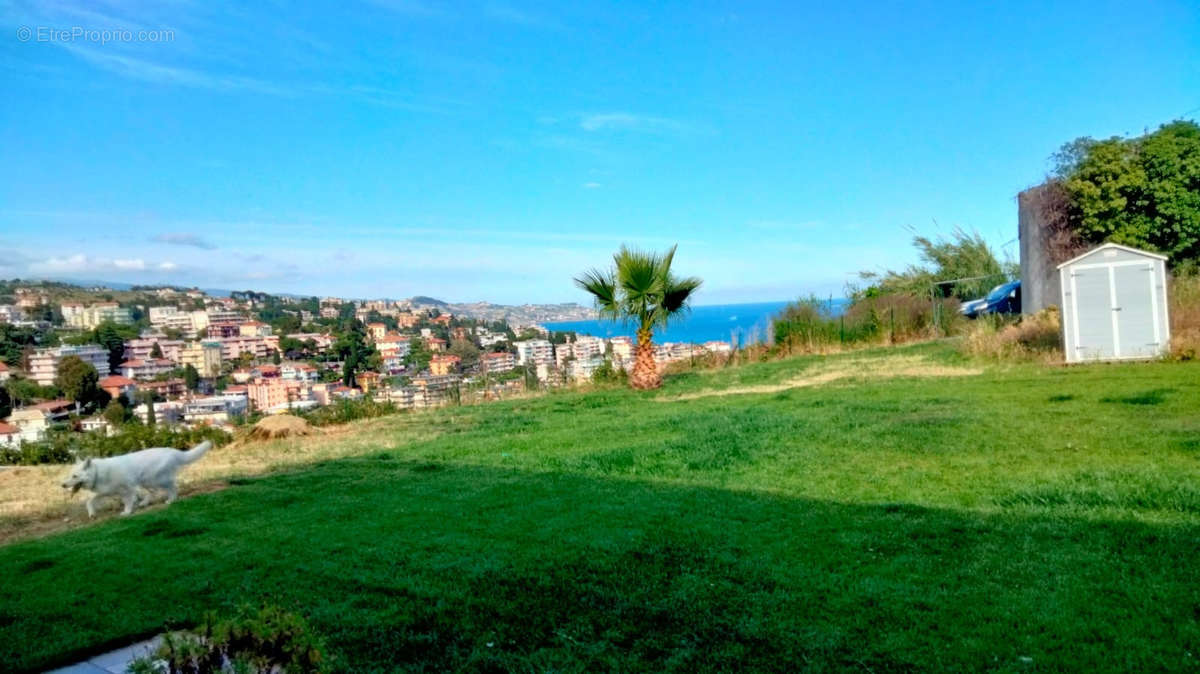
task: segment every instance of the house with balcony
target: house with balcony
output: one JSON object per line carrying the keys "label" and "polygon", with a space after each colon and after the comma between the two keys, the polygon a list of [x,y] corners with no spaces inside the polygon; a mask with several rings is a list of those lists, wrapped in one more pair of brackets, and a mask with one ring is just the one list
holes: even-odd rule
{"label": "house with balcony", "polygon": [[76,356],[93,366],[102,377],[109,373],[108,351],[97,345],[88,344],[86,345],[66,345],[58,347],[38,349],[29,357],[29,377],[42,386],[49,386],[53,384],[57,374],[59,364],[63,358],[70,356]]}
{"label": "house with balcony", "polygon": [[18,441],[35,442],[43,440],[49,428],[55,424],[67,421],[72,413],[78,410],[75,401],[65,400],[54,400],[27,406],[14,410],[8,418],[8,423],[18,428]]}
{"label": "house with balcony", "polygon": [[137,380],[150,380],[173,371],[177,367],[172,361],[164,358],[148,358],[146,359],[135,359],[122,362],[117,369],[122,376]]}
{"label": "house with balcony", "polygon": [[507,352],[501,352],[497,353],[486,353],[481,355],[480,360],[481,369],[486,372],[497,373],[510,371],[516,368],[517,364],[515,355]]}
{"label": "house with balcony", "polygon": [[429,368],[432,375],[437,376],[444,376],[449,375],[457,371],[461,363],[461,357],[451,354],[436,354],[431,357]]}
{"label": "house with balcony", "polygon": [[372,322],[367,324],[366,329],[366,335],[369,340],[373,341],[377,341],[383,338],[387,333],[387,328],[386,324],[379,322]]}
{"label": "house with balcony", "polygon": [[271,326],[263,322],[251,320],[244,322],[239,325],[239,336],[244,337],[267,337],[272,335],[272,330]]}

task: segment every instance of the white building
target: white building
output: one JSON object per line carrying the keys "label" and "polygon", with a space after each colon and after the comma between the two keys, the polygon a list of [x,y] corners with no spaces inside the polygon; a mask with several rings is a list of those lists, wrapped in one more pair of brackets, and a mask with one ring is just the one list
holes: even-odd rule
{"label": "white building", "polygon": [[580,335],[571,345],[574,356],[576,360],[587,360],[604,355],[605,347],[604,340],[597,337],[585,335]]}
{"label": "white building", "polygon": [[515,342],[514,345],[517,350],[517,362],[521,365],[533,364],[538,365],[550,365],[555,363],[554,346],[547,340],[537,339]]}
{"label": "white building", "polygon": [[120,307],[116,302],[107,302],[94,304],[86,307],[78,304],[63,304],[60,308],[67,326],[85,330],[90,330],[105,322],[112,322],[118,324],[133,324],[132,314],[128,308]]}
{"label": "white building", "polygon": [[246,413],[248,408],[248,397],[243,394],[225,394],[201,398],[196,398],[183,403],[182,412],[182,418],[185,423],[195,425],[208,424],[223,425],[229,423],[230,417],[234,415],[242,415]]}
{"label": "white building", "polygon": [[577,359],[570,363],[569,374],[572,379],[582,380],[586,380],[590,379],[595,371],[603,365],[604,361],[603,356],[595,355],[587,358]]}
{"label": "white building", "polygon": [[0,305],[0,323],[16,323],[23,320],[23,311],[15,305]]}
{"label": "white building", "polygon": [[38,349],[29,359],[29,377],[42,386],[49,386],[53,384],[57,374],[59,364],[64,357],[71,356],[76,356],[93,365],[101,377],[109,374],[108,351],[97,345],[67,345],[51,348]]}

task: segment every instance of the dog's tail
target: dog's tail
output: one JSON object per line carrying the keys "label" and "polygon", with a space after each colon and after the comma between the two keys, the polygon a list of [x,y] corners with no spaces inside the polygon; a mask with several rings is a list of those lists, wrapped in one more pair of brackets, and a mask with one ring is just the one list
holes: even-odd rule
{"label": "dog's tail", "polygon": [[191,463],[201,458],[212,446],[212,442],[206,440],[189,450],[182,452],[181,462],[185,464]]}

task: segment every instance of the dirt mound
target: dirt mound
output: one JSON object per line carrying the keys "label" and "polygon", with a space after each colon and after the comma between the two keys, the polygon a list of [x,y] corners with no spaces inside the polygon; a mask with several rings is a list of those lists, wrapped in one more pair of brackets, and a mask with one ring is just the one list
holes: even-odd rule
{"label": "dirt mound", "polygon": [[296,416],[285,414],[281,414],[266,417],[259,421],[247,435],[247,439],[256,440],[266,440],[298,436],[305,436],[315,433],[316,429],[310,426],[306,420]]}

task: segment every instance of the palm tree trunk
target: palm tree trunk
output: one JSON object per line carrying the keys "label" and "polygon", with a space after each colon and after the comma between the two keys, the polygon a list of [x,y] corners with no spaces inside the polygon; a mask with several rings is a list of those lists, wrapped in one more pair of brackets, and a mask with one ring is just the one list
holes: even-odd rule
{"label": "palm tree trunk", "polygon": [[637,342],[634,367],[630,380],[631,387],[638,390],[649,390],[659,388],[662,382],[655,360],[654,353],[653,336],[651,330],[641,329],[637,333]]}

